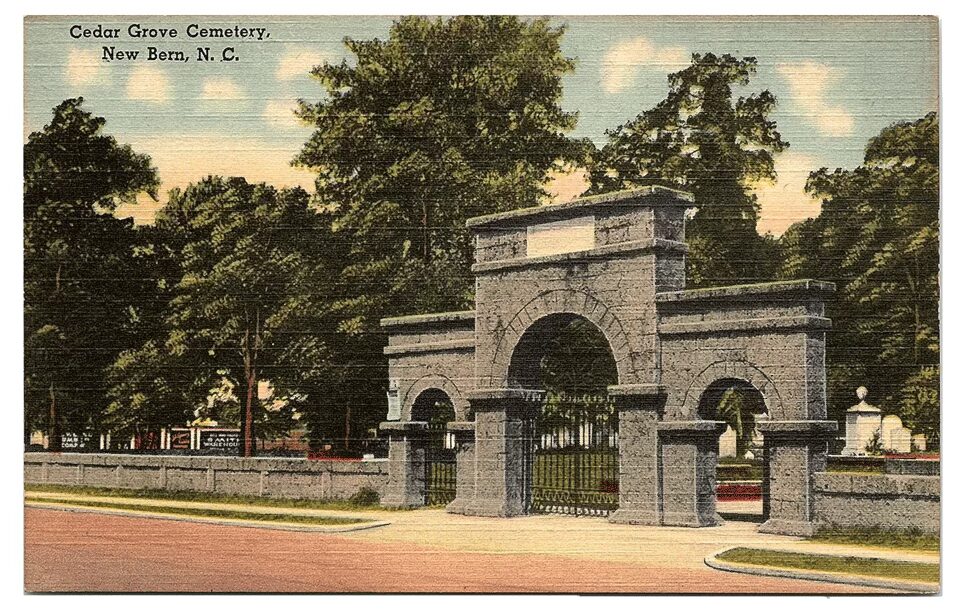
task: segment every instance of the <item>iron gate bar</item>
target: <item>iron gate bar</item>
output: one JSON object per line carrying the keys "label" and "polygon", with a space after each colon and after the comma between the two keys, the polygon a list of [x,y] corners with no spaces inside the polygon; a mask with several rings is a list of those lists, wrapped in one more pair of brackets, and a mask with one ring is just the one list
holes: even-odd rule
{"label": "iron gate bar", "polygon": [[532,433],[532,480],[531,499],[528,510],[533,513],[555,513],[576,515],[607,516],[618,507],[618,451],[616,414],[605,396],[561,396],[548,401]]}
{"label": "iron gate bar", "polygon": [[448,431],[446,425],[446,417],[431,418],[428,424],[425,451],[425,495],[426,505],[444,505],[453,501],[456,496],[456,454],[454,433]]}

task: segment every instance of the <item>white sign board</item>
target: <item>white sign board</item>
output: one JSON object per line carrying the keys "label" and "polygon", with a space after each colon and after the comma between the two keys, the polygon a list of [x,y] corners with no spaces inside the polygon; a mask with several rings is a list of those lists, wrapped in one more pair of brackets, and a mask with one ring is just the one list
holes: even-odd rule
{"label": "white sign board", "polygon": [[560,221],[527,226],[527,257],[533,257],[546,256],[588,250],[595,247],[595,218],[590,216]]}

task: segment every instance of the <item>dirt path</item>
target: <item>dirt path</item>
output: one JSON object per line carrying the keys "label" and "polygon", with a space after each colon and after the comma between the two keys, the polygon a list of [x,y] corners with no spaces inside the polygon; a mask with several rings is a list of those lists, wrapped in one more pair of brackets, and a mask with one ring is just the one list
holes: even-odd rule
{"label": "dirt path", "polygon": [[[559,592],[602,593],[846,593],[863,591],[855,587],[749,576],[714,571],[690,558],[660,558],[661,564],[598,559],[578,554],[576,534],[565,538],[572,548],[563,556],[548,552],[497,553],[468,551],[397,539],[402,524],[348,536],[266,530],[27,508],[25,512],[25,583],[27,591],[198,592]],[[459,531],[469,533],[469,518],[447,517],[460,525]],[[666,548],[672,551],[684,549],[682,545]]]}

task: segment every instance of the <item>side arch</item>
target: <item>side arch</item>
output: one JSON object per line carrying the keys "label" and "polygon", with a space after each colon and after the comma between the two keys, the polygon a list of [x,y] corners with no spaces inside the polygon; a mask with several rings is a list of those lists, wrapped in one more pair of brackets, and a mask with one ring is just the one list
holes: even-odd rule
{"label": "side arch", "polygon": [[518,310],[506,325],[495,335],[496,347],[487,377],[488,387],[508,387],[509,368],[514,350],[526,331],[535,323],[551,315],[570,314],[584,318],[595,326],[607,340],[616,363],[619,383],[628,384],[637,381],[630,341],[625,329],[611,308],[595,297],[581,290],[566,289],[547,291],[539,294]]}
{"label": "side arch", "polygon": [[681,405],[686,416],[692,417],[697,415],[700,398],[710,385],[718,380],[729,379],[738,379],[748,383],[760,392],[771,419],[783,419],[785,414],[781,397],[772,379],[756,366],[746,361],[716,361],[703,369],[693,380],[684,393]]}
{"label": "side arch", "polygon": [[406,420],[411,420],[413,407],[418,397],[426,390],[435,389],[442,391],[448,396],[453,404],[455,415],[458,421],[466,421],[469,408],[469,403],[452,379],[440,374],[432,374],[421,377],[414,382],[407,391],[402,402],[402,417]]}

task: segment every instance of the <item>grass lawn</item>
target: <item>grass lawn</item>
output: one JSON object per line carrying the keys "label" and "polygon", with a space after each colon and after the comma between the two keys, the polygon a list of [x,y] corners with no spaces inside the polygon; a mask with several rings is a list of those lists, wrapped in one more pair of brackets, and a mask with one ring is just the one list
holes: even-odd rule
{"label": "grass lawn", "polygon": [[940,579],[940,564],[909,562],[870,558],[808,554],[749,548],[733,548],[718,555],[717,559],[725,562],[822,572],[830,572],[904,580],[939,583]]}
{"label": "grass lawn", "polygon": [[300,499],[231,495],[192,491],[172,491],[157,489],[138,489],[108,488],[26,483],[24,491],[45,492],[52,492],[88,496],[110,496],[132,498],[145,498],[195,502],[202,502],[282,507],[287,508],[322,509],[353,511],[369,511],[384,510],[377,504],[364,504],[346,501],[333,501],[310,499]]}
{"label": "grass lawn", "polygon": [[269,513],[212,509],[179,507],[167,505],[133,504],[120,504],[111,502],[78,500],[67,497],[60,498],[48,497],[30,497],[29,502],[87,507],[140,512],[186,515],[211,519],[221,519],[272,522],[292,523],[306,525],[347,525],[368,521],[357,518],[339,518],[291,514]]}
{"label": "grass lawn", "polygon": [[814,542],[858,545],[876,547],[884,547],[929,552],[940,552],[940,539],[938,535],[922,533],[918,530],[896,531],[880,528],[865,528],[863,529],[826,529],[819,531],[809,540]]}

